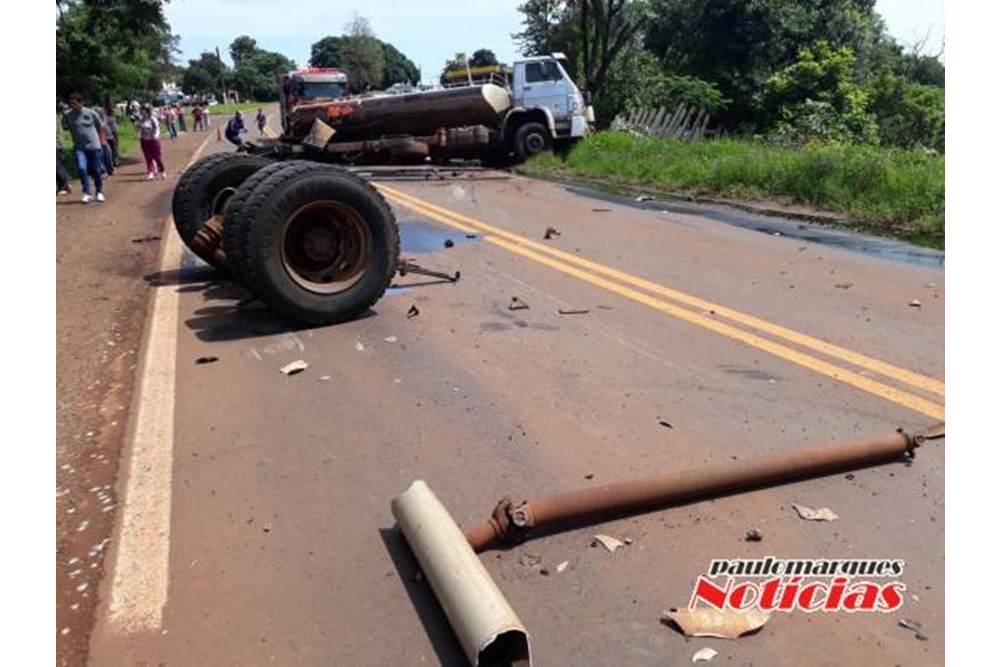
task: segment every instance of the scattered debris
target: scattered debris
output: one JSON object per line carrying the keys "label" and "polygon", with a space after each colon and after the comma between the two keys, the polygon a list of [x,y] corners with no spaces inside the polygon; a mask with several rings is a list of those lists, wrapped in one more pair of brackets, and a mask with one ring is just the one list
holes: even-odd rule
{"label": "scattered debris", "polygon": [[611,209],[607,208],[592,208],[592,212],[611,212]]}
{"label": "scattered debris", "polygon": [[753,528],[746,532],[744,539],[749,542],[759,542],[763,540],[763,531],[758,528]]}
{"label": "scattered debris", "polygon": [[561,236],[561,232],[552,227],[547,227],[544,233],[544,240],[548,240],[558,236]]}
{"label": "scattered debris", "polygon": [[633,542],[632,538],[628,537],[625,537],[623,541],[625,545],[631,545]]}
{"label": "scattered debris", "polygon": [[468,233],[464,236],[468,239],[473,239],[477,238],[477,235],[472,233]]}
{"label": "scattered debris", "polygon": [[663,613],[662,622],[673,622],[686,636],[711,637],[734,639],[748,633],[756,631],[769,621],[770,617],[769,613],[753,609],[744,611],[730,610],[719,610],[710,608],[690,609],[681,609],[673,608]]}
{"label": "scattered debris", "polygon": [[613,308],[612,306],[604,305],[598,305],[597,308],[607,310],[613,310]]}
{"label": "scattered debris", "polygon": [[411,305],[411,306],[407,313],[407,318],[409,319],[418,316],[420,313],[419,309],[415,305]]}
{"label": "scattered debris", "polygon": [[923,627],[921,622],[909,619],[902,619],[899,623],[900,626],[915,632],[915,635],[918,640],[925,641],[929,640],[929,636],[923,632]]}
{"label": "scattered debris", "polygon": [[450,239],[446,239],[443,244],[445,248],[451,248],[455,245],[453,241]]}
{"label": "scattered debris", "polygon": [[660,424],[658,425],[671,429],[675,428],[672,424],[666,421],[662,420],[661,420],[657,422]]}
{"label": "scattered debris", "polygon": [[557,312],[561,315],[571,315],[586,314],[590,312],[588,309],[563,309],[559,308]]}
{"label": "scattered debris", "polygon": [[384,342],[393,343],[397,342],[397,337],[395,336],[389,336],[384,338],[383,339]]}
{"label": "scattered debris", "polygon": [[584,474],[584,479],[590,480],[594,478],[594,474],[593,473],[589,473],[585,475]]}
{"label": "scattered debris", "polygon": [[921,308],[922,304],[919,300],[915,299],[914,299],[908,304],[911,307]]}
{"label": "scattered debris", "polygon": [[331,375],[323,375],[317,378],[318,381],[324,381],[322,382],[328,381],[331,379]]}
{"label": "scattered debris", "polygon": [[695,663],[701,661],[711,661],[719,652],[709,647],[706,647],[696,652],[692,657],[692,662]]}
{"label": "scattered debris", "polygon": [[269,523],[264,523],[261,528],[263,532],[267,533],[271,532],[273,526]]}
{"label": "scattered debris", "polygon": [[650,196],[644,195],[640,195],[635,198],[635,201],[642,202],[649,201],[653,201],[654,198]]}
{"label": "scattered debris", "polygon": [[303,360],[297,360],[282,367],[280,370],[283,374],[290,376],[301,372],[308,368],[308,363]]}
{"label": "scattered debris", "polygon": [[365,347],[362,342],[356,340],[355,345],[355,349],[360,352],[364,351]]}
{"label": "scattered debris", "polygon": [[835,288],[842,289],[848,289],[852,287],[853,287],[853,283],[848,282],[846,283],[841,283],[835,284]]}
{"label": "scattered debris", "polygon": [[793,503],[793,507],[802,519],[814,521],[836,521],[839,517],[833,511],[828,508],[813,509],[808,507]]}
{"label": "scattered debris", "polygon": [[529,309],[528,304],[521,300],[517,296],[513,296],[508,306],[508,310],[520,310]]}
{"label": "scattered debris", "polygon": [[522,553],[518,555],[518,563],[523,566],[528,567],[535,567],[541,564],[542,558],[538,555],[527,553]]}
{"label": "scattered debris", "polygon": [[146,235],[137,237],[133,237],[130,239],[132,243],[146,243],[161,240],[160,236],[150,234]]}
{"label": "scattered debris", "polygon": [[592,547],[597,546],[598,543],[604,546],[609,552],[614,553],[617,548],[624,546],[626,543],[610,536],[599,534],[594,536],[594,539],[591,544]]}
{"label": "scattered debris", "polygon": [[218,357],[212,356],[204,356],[196,359],[196,364],[209,364],[218,361]]}
{"label": "scattered debris", "polygon": [[568,568],[569,562],[567,561],[563,561],[556,566],[556,569],[557,573],[561,573],[566,570],[567,566]]}

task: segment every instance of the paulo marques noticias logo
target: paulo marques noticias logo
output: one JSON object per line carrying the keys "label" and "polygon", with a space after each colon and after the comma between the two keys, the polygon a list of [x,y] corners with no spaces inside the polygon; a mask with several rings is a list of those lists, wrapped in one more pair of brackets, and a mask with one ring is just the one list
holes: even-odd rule
{"label": "paulo marques noticias logo", "polygon": [[906,585],[900,580],[906,563],[899,559],[785,559],[769,556],[755,559],[712,559],[706,573],[698,577],[689,605],[692,610],[701,606],[722,610],[802,611],[809,612],[892,612],[901,608]]}

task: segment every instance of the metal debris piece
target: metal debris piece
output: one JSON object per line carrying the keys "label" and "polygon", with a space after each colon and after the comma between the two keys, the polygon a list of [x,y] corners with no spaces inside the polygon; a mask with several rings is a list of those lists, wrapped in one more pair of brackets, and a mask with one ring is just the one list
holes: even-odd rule
{"label": "metal debris piece", "polygon": [[547,227],[544,233],[544,240],[548,240],[558,236],[561,236],[561,232],[552,227]]}
{"label": "metal debris piece", "polygon": [[356,341],[355,344],[355,349],[360,352],[364,351],[366,349],[365,348],[364,344],[360,341]]}
{"label": "metal debris piece", "polygon": [[614,553],[617,548],[624,546],[626,543],[608,535],[599,534],[594,536],[594,541],[591,546],[597,545],[594,543],[599,543],[605,547],[609,552]]}
{"label": "metal debris piece", "polygon": [[919,300],[915,299],[914,299],[908,304],[911,307],[921,308],[922,304]]}
{"label": "metal debris piece", "polygon": [[443,244],[445,248],[451,248],[455,245],[453,241],[450,239],[446,239]]}
{"label": "metal debris piece", "polygon": [[196,359],[196,364],[206,364],[213,363],[218,361],[218,357],[212,356],[204,356]]}
{"label": "metal debris piece", "polygon": [[134,237],[130,239],[132,243],[144,243],[156,241],[161,240],[161,237],[155,235],[149,234],[144,236]]}
{"label": "metal debris piece", "polygon": [[672,429],[674,428],[672,424],[666,421],[662,420],[661,419],[658,423],[662,426],[667,428]]}
{"label": "metal debris piece", "polygon": [[477,235],[473,233],[468,233],[464,236],[468,239],[473,239],[477,238]]}
{"label": "metal debris piece", "polygon": [[528,304],[521,300],[517,296],[513,296],[508,306],[508,310],[520,310],[529,309]]}
{"label": "metal debris piece", "polygon": [[411,306],[407,313],[407,318],[410,319],[419,315],[420,313],[419,309],[415,305],[411,305]]}
{"label": "metal debris piece", "polygon": [[692,657],[692,662],[696,663],[700,661],[711,661],[719,652],[709,647],[705,647],[696,652]]}
{"label": "metal debris piece", "polygon": [[929,636],[923,632],[923,627],[921,622],[905,618],[898,622],[900,626],[915,632],[915,636],[918,640],[925,641],[929,640]]}
{"label": "metal debris piece", "polygon": [[393,343],[397,342],[397,340],[398,340],[396,336],[388,336],[383,339],[384,342]]}
{"label": "metal debris piece", "polygon": [[759,542],[763,540],[763,532],[758,528],[753,528],[746,532],[744,539],[749,542]]}
{"label": "metal debris piece", "polygon": [[805,506],[793,503],[793,507],[802,519],[814,521],[836,521],[839,517],[833,511],[828,508],[813,509]]}
{"label": "metal debris piece", "polygon": [[562,573],[568,567],[569,563],[568,561],[563,561],[556,566],[556,569],[557,573]]}
{"label": "metal debris piece", "polygon": [[301,372],[308,368],[308,363],[303,360],[297,360],[282,367],[280,370],[283,374],[290,376]]}
{"label": "metal debris piece", "polygon": [[586,314],[590,312],[588,309],[562,309],[558,309],[558,313],[562,315],[569,315]]}
{"label": "metal debris piece", "polygon": [[686,636],[697,637],[713,637],[734,639],[746,634],[758,630],[771,619],[769,613],[754,609],[744,611],[730,610],[719,610],[710,608],[690,609],[681,609],[673,608],[663,613],[661,621],[674,623]]}
{"label": "metal debris piece", "polygon": [[330,375],[323,375],[318,378],[318,381],[328,381],[332,378],[331,377]]}
{"label": "metal debris piece", "polygon": [[654,198],[650,196],[644,195],[640,195],[635,198],[635,200],[639,202],[652,201]]}
{"label": "metal debris piece", "polygon": [[592,212],[611,212],[611,209],[607,208],[592,208]]}
{"label": "metal debris piece", "polygon": [[844,289],[848,289],[852,287],[853,283],[848,282],[846,283],[841,283],[835,284],[835,288]]}

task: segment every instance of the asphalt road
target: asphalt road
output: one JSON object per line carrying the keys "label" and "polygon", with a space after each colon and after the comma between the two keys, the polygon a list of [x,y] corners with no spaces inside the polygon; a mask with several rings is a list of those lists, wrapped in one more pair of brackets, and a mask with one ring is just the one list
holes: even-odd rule
{"label": "asphalt road", "polygon": [[[676,212],[638,203],[595,198],[551,184],[493,172],[426,182],[379,181],[401,225],[404,254],[426,268],[462,274],[454,285],[412,274],[398,280],[369,316],[337,327],[292,329],[192,257],[169,228],[153,287],[131,424],[118,475],[116,521],[90,643],[90,665],[465,665],[460,648],[390,514],[389,501],[416,479],[425,479],[463,528],[485,520],[500,497],[529,498],[647,475],[924,426],[944,419],[944,263],[861,251],[796,235],[728,224],[697,208]],[[656,665],[685,663],[703,646],[715,647],[723,664],[938,664],[944,661],[944,440],[921,449],[912,465],[893,464],[576,528],[484,554],[482,560],[529,630],[535,665]],[[685,606],[711,559],[762,557],[902,559],[903,607],[894,613],[776,613],[760,632],[737,640],[689,639],[659,620],[664,609]],[[840,518],[833,522],[803,521],[791,503],[831,508]],[[597,532],[632,542],[613,553],[591,544]],[[301,358],[309,369],[288,377],[278,369]],[[921,622],[926,641],[898,624],[904,618]],[[763,532],[762,542],[743,540],[751,527]],[[511,310],[514,296],[529,308]]]}

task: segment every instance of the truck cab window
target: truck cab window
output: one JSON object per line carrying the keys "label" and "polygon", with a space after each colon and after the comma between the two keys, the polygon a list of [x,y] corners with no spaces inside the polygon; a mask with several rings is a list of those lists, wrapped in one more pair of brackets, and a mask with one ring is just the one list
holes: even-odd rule
{"label": "truck cab window", "polygon": [[557,81],[562,78],[561,72],[554,62],[531,62],[526,64],[525,73],[526,83],[535,83]]}

